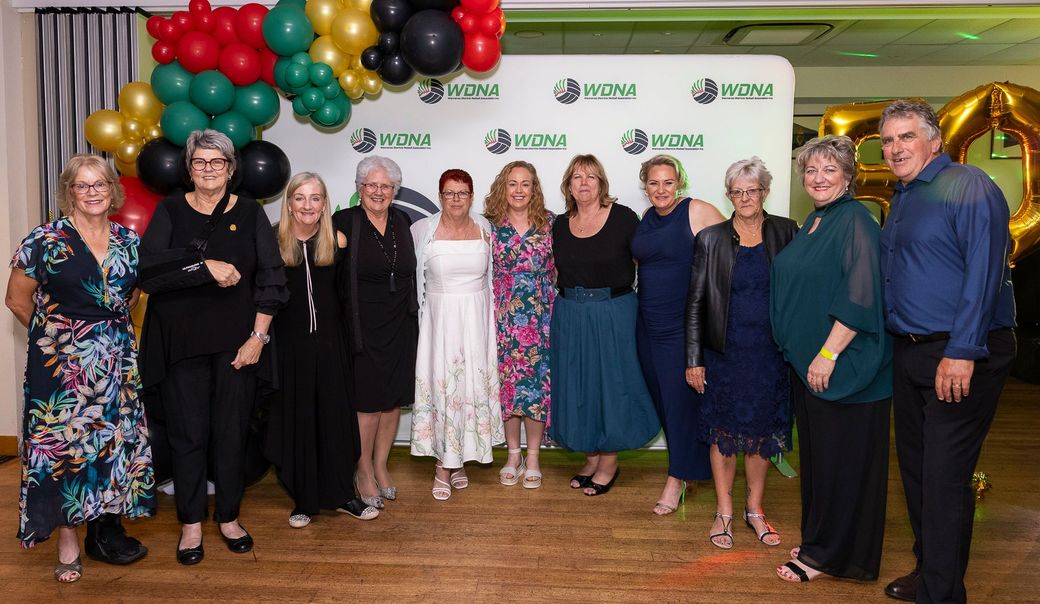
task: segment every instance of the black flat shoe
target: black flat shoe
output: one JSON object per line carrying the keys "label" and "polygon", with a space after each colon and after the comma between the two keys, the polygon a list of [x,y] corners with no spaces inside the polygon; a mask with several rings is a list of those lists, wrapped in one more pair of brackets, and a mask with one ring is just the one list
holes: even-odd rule
{"label": "black flat shoe", "polygon": [[621,470],[618,468],[612,478],[606,485],[602,485],[591,480],[591,476],[587,487],[593,489],[594,493],[583,493],[587,496],[597,496],[605,494],[610,490],[616,481]]}
{"label": "black flat shoe", "polygon": [[571,479],[572,482],[577,482],[579,486],[575,486],[571,485],[571,489],[580,489],[588,487],[591,483],[592,475],[587,475],[575,474]]}
{"label": "black flat shoe", "polygon": [[178,562],[183,565],[195,565],[202,561],[204,557],[204,551],[203,546],[200,542],[199,546],[185,549],[177,549],[176,557]]}
{"label": "black flat shoe", "polygon": [[229,550],[234,553],[246,553],[252,550],[254,543],[250,534],[247,531],[243,536],[236,538],[230,538],[220,533]]}
{"label": "black flat shoe", "polygon": [[338,512],[345,513],[355,518],[362,520],[372,520],[379,516],[379,510],[373,506],[369,506],[359,498],[355,498],[343,504],[336,508]]}

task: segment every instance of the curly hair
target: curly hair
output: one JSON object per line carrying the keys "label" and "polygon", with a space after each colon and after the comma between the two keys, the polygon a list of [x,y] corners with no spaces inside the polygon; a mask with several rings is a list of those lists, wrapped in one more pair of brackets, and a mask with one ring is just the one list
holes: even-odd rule
{"label": "curly hair", "polygon": [[489,194],[485,198],[485,217],[493,224],[500,227],[503,223],[507,212],[508,205],[506,188],[509,181],[509,175],[514,168],[525,168],[530,173],[532,184],[530,201],[528,205],[528,219],[535,232],[540,232],[548,222],[548,216],[544,202],[544,196],[539,178],[533,165],[525,161],[518,160],[506,164],[495,178],[491,186]]}
{"label": "curly hair", "polygon": [[855,197],[855,183],[857,172],[856,160],[857,154],[855,143],[847,136],[828,135],[811,139],[802,146],[796,158],[796,165],[797,173],[804,179],[807,162],[818,156],[834,160],[842,170],[848,184],[848,193]]}

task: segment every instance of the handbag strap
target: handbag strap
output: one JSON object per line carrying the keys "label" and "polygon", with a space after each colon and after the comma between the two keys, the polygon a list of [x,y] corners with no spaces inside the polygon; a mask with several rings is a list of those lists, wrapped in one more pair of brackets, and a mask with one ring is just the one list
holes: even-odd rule
{"label": "handbag strap", "polygon": [[189,243],[189,248],[201,252],[205,252],[207,247],[209,238],[222,218],[229,203],[231,194],[230,190],[226,190],[224,195],[215,207],[213,211],[207,220],[200,234]]}

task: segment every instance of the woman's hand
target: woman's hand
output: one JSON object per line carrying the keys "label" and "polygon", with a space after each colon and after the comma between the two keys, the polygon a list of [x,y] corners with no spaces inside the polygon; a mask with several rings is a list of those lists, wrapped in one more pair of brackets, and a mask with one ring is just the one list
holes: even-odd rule
{"label": "woman's hand", "polygon": [[685,375],[687,383],[700,394],[704,393],[706,384],[705,373],[705,367],[691,367],[686,369]]}
{"label": "woman's hand", "polygon": [[836,362],[825,358],[818,353],[809,366],[807,374],[807,379],[810,389],[816,392],[822,392],[828,388],[830,377],[834,370]]}
{"label": "woman's hand", "polygon": [[205,260],[206,267],[217,283],[221,287],[230,287],[235,285],[239,282],[241,275],[233,265],[219,260]]}
{"label": "woman's hand", "polygon": [[263,344],[257,337],[249,336],[246,341],[238,350],[235,358],[231,365],[237,370],[243,367],[257,363],[263,348]]}

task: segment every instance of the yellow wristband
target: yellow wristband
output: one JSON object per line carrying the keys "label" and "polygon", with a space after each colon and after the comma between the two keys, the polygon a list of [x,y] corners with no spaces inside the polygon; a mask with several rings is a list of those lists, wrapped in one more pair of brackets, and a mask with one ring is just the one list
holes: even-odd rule
{"label": "yellow wristband", "polygon": [[832,361],[836,361],[840,353],[834,353],[830,351],[824,347],[819,352],[820,356]]}

